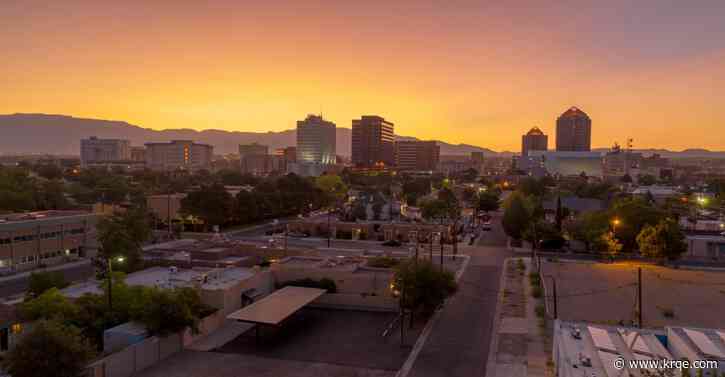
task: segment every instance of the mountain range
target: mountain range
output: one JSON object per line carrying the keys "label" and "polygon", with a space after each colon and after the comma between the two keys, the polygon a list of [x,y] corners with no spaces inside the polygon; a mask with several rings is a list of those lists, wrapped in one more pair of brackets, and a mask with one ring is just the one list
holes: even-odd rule
{"label": "mountain range", "polygon": [[[65,115],[31,114],[16,113],[18,114],[0,115],[0,155],[37,153],[63,155],[79,155],[80,139],[90,137],[128,139],[132,145],[140,146],[147,142],[161,142],[173,140],[188,140],[213,145],[215,154],[237,153],[239,144],[257,143],[269,146],[271,150],[296,144],[296,130],[288,130],[277,132],[247,132],[216,130],[212,129],[200,131],[189,129],[176,129],[154,130],[120,121],[80,118]],[[441,155],[467,155],[473,152],[483,152],[485,156],[511,157],[515,153],[507,151],[497,152],[487,148],[465,144],[452,144],[437,140]],[[719,152],[702,149],[688,149],[681,151],[672,151],[664,149],[640,149],[635,151],[649,155],[655,153],[667,158],[725,158],[725,152]],[[336,144],[337,154],[347,156],[351,155],[351,129],[338,127]],[[418,140],[413,136],[395,136],[401,140]],[[597,148],[593,151],[607,152],[608,148]]]}
{"label": "mountain range", "polygon": [[[140,146],[147,142],[161,142],[173,140],[189,140],[214,146],[214,154],[237,153],[239,144],[257,143],[269,146],[270,150],[283,147],[296,145],[296,130],[288,130],[277,132],[247,132],[216,130],[212,129],[200,131],[189,129],[175,129],[155,130],[119,121],[79,118],[63,115],[33,114],[0,115],[0,154],[40,153],[70,155],[79,154],[80,139],[92,136],[103,138],[128,139],[135,146]],[[475,151],[483,152],[486,156],[500,155],[497,151],[466,144],[451,144],[438,140],[442,155],[467,155]],[[338,127],[336,137],[337,154],[347,156],[351,155],[351,129]],[[396,136],[400,139],[415,140],[415,137]]]}

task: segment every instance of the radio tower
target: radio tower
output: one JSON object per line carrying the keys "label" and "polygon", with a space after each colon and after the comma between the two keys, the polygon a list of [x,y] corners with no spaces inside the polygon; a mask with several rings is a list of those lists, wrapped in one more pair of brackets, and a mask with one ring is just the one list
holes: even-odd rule
{"label": "radio tower", "polygon": [[628,138],[626,143],[625,156],[625,175],[629,175],[631,166],[630,163],[630,157],[632,149],[633,144],[633,140],[632,138]]}

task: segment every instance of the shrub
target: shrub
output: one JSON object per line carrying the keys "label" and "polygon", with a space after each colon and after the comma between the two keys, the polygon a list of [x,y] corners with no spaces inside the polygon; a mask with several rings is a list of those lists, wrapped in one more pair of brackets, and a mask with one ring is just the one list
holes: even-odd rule
{"label": "shrub", "polygon": [[529,275],[530,284],[535,287],[537,287],[541,286],[541,283],[539,274],[535,272],[531,272]]}
{"label": "shrub", "polygon": [[542,295],[542,288],[538,286],[535,286],[532,290],[532,297],[536,298],[540,298]]}
{"label": "shrub", "polygon": [[280,287],[281,288],[288,286],[292,286],[323,289],[327,290],[327,293],[336,293],[337,291],[336,283],[331,279],[327,278],[323,278],[319,280],[315,280],[310,278],[306,278],[302,279],[288,281],[283,283]]}
{"label": "shrub", "polygon": [[368,259],[367,264],[369,267],[378,268],[391,268],[396,266],[400,263],[400,259],[384,256],[375,257]]}
{"label": "shrub", "polygon": [[544,318],[546,314],[546,309],[544,305],[542,304],[540,304],[536,306],[535,309],[536,316],[540,318]]}

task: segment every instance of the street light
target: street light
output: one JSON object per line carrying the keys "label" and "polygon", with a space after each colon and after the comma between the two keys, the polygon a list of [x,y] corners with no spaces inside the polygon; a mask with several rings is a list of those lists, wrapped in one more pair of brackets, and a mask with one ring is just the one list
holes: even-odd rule
{"label": "street light", "polygon": [[[107,258],[107,269],[108,291],[108,301],[109,313],[113,312],[112,311],[112,274],[113,272],[112,267],[112,263],[114,259],[110,258]],[[125,259],[122,255],[115,258],[115,261],[119,263],[124,263]]]}

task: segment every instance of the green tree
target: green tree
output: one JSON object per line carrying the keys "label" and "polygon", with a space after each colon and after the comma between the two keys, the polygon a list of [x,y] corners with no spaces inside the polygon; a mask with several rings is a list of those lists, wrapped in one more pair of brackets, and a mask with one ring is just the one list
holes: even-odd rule
{"label": "green tree", "polygon": [[437,199],[427,199],[429,200],[424,200],[420,203],[421,213],[422,217],[430,221],[434,221],[437,220],[441,221],[446,217],[447,211],[447,207],[444,201]]}
{"label": "green tree", "polygon": [[325,174],[327,175],[322,175],[316,178],[315,183],[318,188],[328,197],[329,202],[334,203],[339,202],[343,200],[347,194],[348,188],[340,176],[333,174]]}
{"label": "green tree", "polygon": [[150,334],[163,336],[181,331],[188,327],[196,331],[199,319],[198,314],[194,312],[194,308],[190,304],[194,302],[200,302],[200,299],[190,299],[190,292],[186,290],[182,290],[176,289],[172,290],[153,288],[148,288],[146,292],[148,296],[148,301],[143,309],[139,314],[137,320],[144,324],[147,330]]}
{"label": "green tree", "polygon": [[610,221],[608,213],[600,210],[596,212],[586,212],[581,214],[573,221],[567,223],[566,230],[572,239],[583,242],[587,251],[603,251],[606,246],[603,243],[603,238],[610,229]]}
{"label": "green tree", "polygon": [[515,239],[521,239],[526,231],[529,227],[533,218],[532,214],[529,208],[529,204],[524,196],[520,192],[514,191],[508,198],[504,204],[504,213],[502,221],[503,228],[507,235]]}
{"label": "green tree", "polygon": [[35,323],[29,333],[22,337],[18,343],[5,357],[3,365],[7,372],[14,377],[79,377],[83,375],[85,368],[94,355],[93,347],[89,343],[81,334],[80,330],[72,326],[68,326],[55,321],[43,321]]}
{"label": "green tree", "polygon": [[419,261],[407,260],[398,264],[395,269],[394,280],[393,286],[401,295],[401,304],[409,310],[418,311],[429,314],[449,296],[456,292],[457,286],[454,276],[450,271],[441,269],[435,266],[429,261],[417,260]]}
{"label": "green tree", "polygon": [[604,245],[604,250],[608,255],[614,256],[618,254],[622,249],[622,245],[614,236],[612,232],[606,232],[602,237],[601,244]]}
{"label": "green tree", "polygon": [[520,180],[517,189],[519,191],[526,196],[533,196],[540,197],[546,194],[547,189],[544,181],[531,177],[527,177]]}
{"label": "green tree", "polygon": [[100,255],[102,258],[109,259],[120,257],[124,257],[124,263],[118,267],[125,271],[132,271],[138,267],[140,263],[141,251],[142,245],[151,237],[151,231],[146,214],[140,210],[130,210],[123,213],[118,213],[101,218],[97,226],[97,237],[100,244]]}
{"label": "green tree", "polygon": [[70,284],[65,281],[63,273],[56,271],[43,271],[39,272],[33,272],[29,277],[29,287],[27,292],[27,296],[32,297],[38,297],[51,288],[56,288],[61,289],[66,287]]}
{"label": "green tree", "polygon": [[497,211],[500,207],[501,203],[499,193],[487,190],[479,192],[476,198],[476,207],[477,211],[482,211],[487,213],[493,211]]}
{"label": "green tree", "polygon": [[645,200],[640,198],[625,198],[617,201],[611,206],[610,213],[610,218],[616,218],[620,220],[620,225],[617,225],[616,232],[616,236],[623,245],[623,250],[634,250],[637,246],[636,238],[643,228],[647,225],[655,225],[665,216],[664,212]]}
{"label": "green tree", "polygon": [[677,259],[686,251],[687,247],[685,237],[676,221],[668,218],[661,220],[656,226],[646,225],[642,230],[637,237],[637,241],[641,253],[645,256],[673,260]]}
{"label": "green tree", "polygon": [[40,295],[33,299],[23,302],[19,308],[19,312],[22,318],[28,320],[53,319],[63,320],[74,317],[79,309],[70,301],[56,288],[50,288]]}
{"label": "green tree", "polygon": [[208,185],[202,185],[199,190],[194,191],[188,194],[181,202],[181,213],[184,215],[190,215],[202,219],[204,223],[204,227],[208,230],[209,226],[214,225],[222,226],[229,221],[234,207],[233,199],[222,184],[218,183]]}
{"label": "green tree", "polygon": [[260,217],[258,200],[257,196],[253,192],[249,192],[245,190],[241,190],[236,197],[235,210],[237,221],[243,224],[249,223],[255,221]]}
{"label": "green tree", "polygon": [[430,179],[422,178],[415,179],[408,179],[403,182],[402,189],[402,194],[407,204],[412,206],[416,206],[420,198],[430,194],[431,190],[431,183]]}

